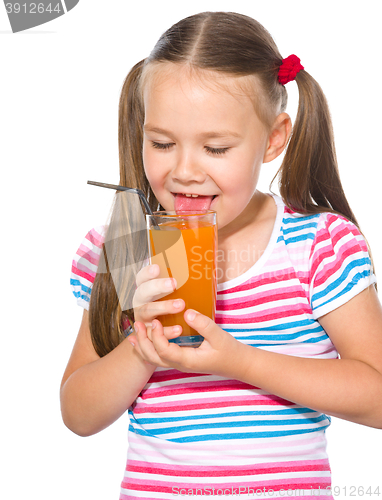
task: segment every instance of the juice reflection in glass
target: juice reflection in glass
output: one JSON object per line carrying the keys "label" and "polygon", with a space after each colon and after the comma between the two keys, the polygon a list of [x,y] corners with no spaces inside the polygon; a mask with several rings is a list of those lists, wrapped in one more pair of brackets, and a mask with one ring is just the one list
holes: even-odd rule
{"label": "juice reflection in glass", "polygon": [[164,326],[182,325],[182,335],[170,341],[183,346],[199,347],[204,338],[186,323],[183,316],[186,309],[193,309],[214,320],[216,303],[216,261],[217,239],[216,212],[212,211],[194,211],[166,212],[162,211],[146,216],[148,232],[148,240],[151,264],[158,264],[160,268],[159,278],[175,278],[177,282],[176,290],[157,300],[171,300],[179,298],[185,300],[185,309],[178,313],[160,316],[158,318]]}

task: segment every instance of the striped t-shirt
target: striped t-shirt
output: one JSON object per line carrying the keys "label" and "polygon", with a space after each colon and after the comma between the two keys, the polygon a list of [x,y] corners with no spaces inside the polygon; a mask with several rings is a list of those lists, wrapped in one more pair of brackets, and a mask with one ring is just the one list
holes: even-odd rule
{"label": "striped t-shirt", "polygon": [[[182,372],[158,367],[129,410],[130,421],[128,457],[119,500],[154,500],[181,497],[222,496],[226,498],[330,498],[331,476],[326,449],[325,429],[331,424],[329,417],[312,409],[303,407],[245,383],[212,375]],[[277,206],[277,214],[272,234],[265,252],[247,272],[218,286],[216,323],[240,341],[258,348],[295,356],[328,359],[339,357],[334,346],[317,319],[339,307],[375,282],[365,240],[354,225],[343,217],[329,213],[305,216],[288,209],[279,197],[273,196]],[[103,227],[89,232],[73,260],[71,284],[78,303],[87,309],[103,241]]]}

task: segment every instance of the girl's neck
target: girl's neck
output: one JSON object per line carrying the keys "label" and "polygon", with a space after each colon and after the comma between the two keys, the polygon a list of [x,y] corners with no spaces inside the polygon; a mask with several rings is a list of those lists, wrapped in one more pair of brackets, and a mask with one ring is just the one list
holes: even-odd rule
{"label": "girl's neck", "polygon": [[[232,238],[236,238],[244,232],[247,233],[248,229],[251,229],[266,218],[268,219],[270,214],[269,207],[275,205],[268,195],[256,190],[251,200],[239,217],[238,217],[229,224],[218,230],[218,237],[219,247],[229,242]],[[268,204],[270,200],[272,204]]]}
{"label": "girl's neck", "polygon": [[256,192],[250,203],[245,210],[245,217],[240,216],[240,223],[233,228],[222,228],[218,234],[218,260],[217,264],[218,268],[217,273],[219,284],[229,281],[243,274],[251,268],[264,253],[269,243],[274,226],[277,213],[277,207],[272,197],[262,193]]}

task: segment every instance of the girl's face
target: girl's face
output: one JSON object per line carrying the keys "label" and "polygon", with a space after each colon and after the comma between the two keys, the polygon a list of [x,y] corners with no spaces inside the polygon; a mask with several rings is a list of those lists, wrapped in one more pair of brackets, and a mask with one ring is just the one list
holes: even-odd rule
{"label": "girl's face", "polygon": [[[249,219],[250,202],[254,196],[261,166],[266,156],[269,134],[255,112],[252,101],[243,93],[225,91],[218,85],[202,85],[198,78],[190,78],[189,74],[181,69],[169,71],[173,64],[163,64],[163,68],[144,89],[145,122],[144,127],[143,158],[146,175],[159,202],[167,210],[174,210],[175,194],[180,193],[207,195],[216,195],[209,209],[217,211],[218,229],[228,226],[235,220],[234,227]],[[230,84],[233,90],[234,78],[226,76],[224,80],[225,87]]]}

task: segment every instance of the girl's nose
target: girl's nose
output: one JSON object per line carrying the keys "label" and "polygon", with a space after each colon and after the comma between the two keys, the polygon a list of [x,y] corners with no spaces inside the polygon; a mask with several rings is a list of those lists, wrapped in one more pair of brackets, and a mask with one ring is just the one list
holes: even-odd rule
{"label": "girl's nose", "polygon": [[173,179],[182,182],[201,182],[205,179],[206,175],[204,171],[201,167],[197,160],[192,154],[186,153],[181,153],[176,160],[176,164],[172,172]]}

